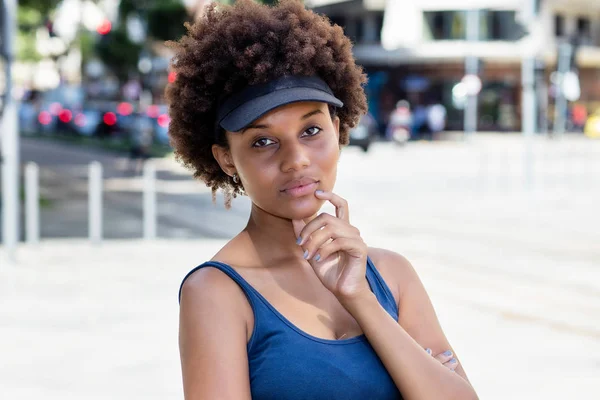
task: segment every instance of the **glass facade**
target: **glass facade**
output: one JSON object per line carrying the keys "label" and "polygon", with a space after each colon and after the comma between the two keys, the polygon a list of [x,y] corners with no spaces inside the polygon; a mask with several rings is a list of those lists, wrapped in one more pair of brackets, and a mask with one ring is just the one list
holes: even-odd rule
{"label": "glass facade", "polygon": [[466,39],[466,11],[432,11],[423,13],[424,22],[423,27],[424,29],[423,36],[425,40],[462,40]]}
{"label": "glass facade", "polygon": [[[424,30],[423,35],[424,39],[428,41],[437,40],[466,40],[466,20],[467,16],[466,11],[462,10],[456,11],[427,11],[423,13],[424,22],[423,26]],[[524,30],[517,21],[515,11],[507,11],[481,10],[480,14],[479,39],[482,41],[514,41],[520,39],[525,34]]]}

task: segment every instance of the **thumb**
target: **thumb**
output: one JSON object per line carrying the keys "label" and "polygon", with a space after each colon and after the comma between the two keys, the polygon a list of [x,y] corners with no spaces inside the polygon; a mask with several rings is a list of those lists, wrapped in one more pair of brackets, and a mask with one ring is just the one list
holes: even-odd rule
{"label": "thumb", "polygon": [[306,223],[302,220],[297,220],[293,219],[292,222],[293,227],[295,236],[297,238],[299,237],[302,230],[306,225]]}

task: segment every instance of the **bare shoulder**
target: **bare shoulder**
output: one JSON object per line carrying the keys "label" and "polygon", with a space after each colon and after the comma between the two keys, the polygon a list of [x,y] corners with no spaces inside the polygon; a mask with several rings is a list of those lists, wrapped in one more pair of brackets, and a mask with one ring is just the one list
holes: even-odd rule
{"label": "bare shoulder", "polygon": [[[185,399],[194,398],[250,399],[247,362],[239,362],[247,358],[247,346],[248,328],[245,309],[250,307],[241,288],[233,280],[220,270],[210,267],[204,267],[193,272],[183,284],[181,293],[179,327],[179,343],[184,385]],[[229,382],[225,385],[221,385],[222,382]]]}
{"label": "bare shoulder", "polygon": [[416,279],[418,279],[417,273],[408,259],[399,253],[385,249],[369,247],[368,254],[377,269],[392,291],[397,303],[410,284]]}
{"label": "bare shoulder", "polygon": [[[182,285],[180,297],[180,320],[194,318],[200,314],[204,314],[202,317],[205,323],[212,317],[221,318],[224,314],[231,323],[240,323],[247,327],[252,324],[251,317],[253,313],[249,303],[241,287],[230,277],[224,272],[216,268],[207,266],[194,271],[188,275]],[[215,316],[214,311],[218,311]]]}
{"label": "bare shoulder", "polygon": [[236,282],[219,269],[212,267],[203,267],[192,272],[185,280],[182,285],[180,302],[182,306],[192,302],[196,307],[206,303],[216,303],[223,304],[224,307],[228,307],[229,303],[237,303],[237,299],[243,299],[244,295],[242,290]]}

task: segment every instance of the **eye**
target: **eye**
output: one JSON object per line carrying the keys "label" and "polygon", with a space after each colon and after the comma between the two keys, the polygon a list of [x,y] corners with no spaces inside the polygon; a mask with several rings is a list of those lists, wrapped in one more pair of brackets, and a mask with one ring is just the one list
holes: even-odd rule
{"label": "eye", "polygon": [[304,131],[303,135],[301,136],[306,136],[311,137],[316,135],[322,131],[322,129],[316,126],[313,126]]}
{"label": "eye", "polygon": [[268,146],[275,142],[273,140],[266,138],[260,138],[253,143],[252,147],[260,148]]}

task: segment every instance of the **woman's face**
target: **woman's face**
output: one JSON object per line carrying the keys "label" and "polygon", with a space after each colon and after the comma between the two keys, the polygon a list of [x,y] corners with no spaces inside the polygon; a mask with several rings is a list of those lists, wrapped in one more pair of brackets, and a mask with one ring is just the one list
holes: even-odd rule
{"label": "woman's face", "polygon": [[289,219],[309,218],[318,212],[324,202],[313,195],[316,190],[330,191],[334,188],[340,151],[339,142],[339,119],[331,117],[327,104],[318,102],[301,102],[279,107],[260,118],[240,132],[226,132],[230,149],[219,148],[213,151],[222,168],[231,176],[235,171],[239,176],[246,193],[257,207],[278,217]]}

